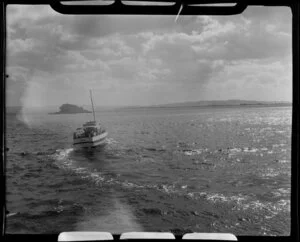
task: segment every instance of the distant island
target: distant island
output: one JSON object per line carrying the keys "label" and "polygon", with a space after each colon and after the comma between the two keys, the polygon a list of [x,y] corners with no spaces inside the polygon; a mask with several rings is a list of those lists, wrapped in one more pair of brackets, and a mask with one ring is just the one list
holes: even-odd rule
{"label": "distant island", "polygon": [[91,111],[86,110],[81,107],[75,106],[77,105],[69,104],[64,104],[59,107],[60,111],[59,112],[49,113],[50,114],[69,114],[86,113],[91,113]]}

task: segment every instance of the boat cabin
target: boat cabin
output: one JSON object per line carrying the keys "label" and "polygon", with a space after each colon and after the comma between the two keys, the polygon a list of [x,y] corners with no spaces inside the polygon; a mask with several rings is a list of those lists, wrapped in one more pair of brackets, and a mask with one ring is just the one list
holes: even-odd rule
{"label": "boat cabin", "polygon": [[103,128],[99,122],[99,124],[95,123],[97,122],[91,121],[84,124],[83,123],[83,127],[79,128],[77,128],[73,135],[74,140],[75,139],[82,138],[88,138],[97,136],[102,134],[106,132],[104,128]]}

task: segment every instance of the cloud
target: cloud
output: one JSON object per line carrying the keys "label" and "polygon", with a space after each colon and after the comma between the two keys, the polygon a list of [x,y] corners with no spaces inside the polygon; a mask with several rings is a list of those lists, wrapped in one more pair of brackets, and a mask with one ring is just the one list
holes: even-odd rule
{"label": "cloud", "polygon": [[[48,6],[8,6],[8,29],[7,52],[8,70],[12,77],[8,87],[9,103],[25,102],[22,98],[15,100],[13,94],[24,97],[33,96],[25,103],[32,104],[42,97],[42,105],[54,105],[66,102],[86,103],[86,98],[81,94],[91,88],[102,94],[96,96],[95,101],[102,104],[157,104],[167,102],[187,101],[203,99],[230,99],[237,96],[251,98],[290,99],[291,89],[291,14],[288,8],[249,8],[241,15],[229,16],[180,16],[176,24],[173,16],[83,16],[61,15],[55,12]],[[284,90],[282,96],[279,90]]]}
{"label": "cloud", "polygon": [[223,99],[248,99],[265,100],[269,101],[280,100],[287,100],[291,101],[292,87],[292,83],[291,70],[292,66],[290,58],[284,62],[276,61],[272,62],[264,60],[241,60],[233,62],[225,67],[218,75],[214,76],[214,80],[209,83],[207,87],[210,94],[210,90],[219,90],[211,97],[218,100],[219,93],[223,94]]}

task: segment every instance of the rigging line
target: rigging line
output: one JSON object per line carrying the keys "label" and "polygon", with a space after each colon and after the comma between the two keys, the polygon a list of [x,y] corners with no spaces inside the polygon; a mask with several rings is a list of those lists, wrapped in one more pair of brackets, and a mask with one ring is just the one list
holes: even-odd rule
{"label": "rigging line", "polygon": [[95,118],[94,105],[93,104],[92,93],[90,89],[90,95],[92,106],[93,111],[94,123],[96,121]]}

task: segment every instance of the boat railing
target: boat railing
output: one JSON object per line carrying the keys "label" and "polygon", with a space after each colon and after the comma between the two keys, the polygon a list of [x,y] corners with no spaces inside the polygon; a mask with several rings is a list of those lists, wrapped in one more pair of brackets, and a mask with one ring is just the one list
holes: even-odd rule
{"label": "boat railing", "polygon": [[100,126],[101,127],[86,127],[82,129],[77,129],[77,132],[74,132],[73,137],[74,139],[81,138],[90,138],[99,135],[104,134],[106,132],[105,128]]}

